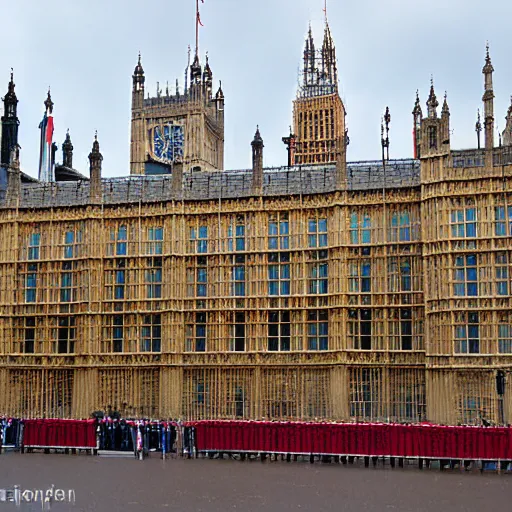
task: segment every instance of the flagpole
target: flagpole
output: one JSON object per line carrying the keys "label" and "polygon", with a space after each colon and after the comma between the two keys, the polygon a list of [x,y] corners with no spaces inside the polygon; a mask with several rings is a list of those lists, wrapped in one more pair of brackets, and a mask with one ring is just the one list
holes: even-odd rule
{"label": "flagpole", "polygon": [[199,0],[196,0],[196,42],[195,55],[198,56],[198,42],[199,36],[198,38],[199,30]]}

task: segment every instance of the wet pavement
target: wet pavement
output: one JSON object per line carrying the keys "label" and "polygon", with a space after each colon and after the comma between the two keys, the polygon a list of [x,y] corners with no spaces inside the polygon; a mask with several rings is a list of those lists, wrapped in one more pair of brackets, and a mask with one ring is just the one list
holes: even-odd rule
{"label": "wet pavement", "polygon": [[[53,502],[50,510],[119,511],[177,511],[181,512],[268,511],[408,511],[490,511],[509,510],[512,499],[512,474],[449,471],[372,467],[299,462],[272,462],[198,459],[194,460],[172,459],[163,461],[155,457],[140,461],[130,458],[104,458],[82,455],[29,454],[7,453],[0,456],[0,489],[11,489],[18,484],[21,490],[48,490],[53,484],[58,489],[65,491],[64,502]],[[41,503],[30,503],[25,499],[20,506],[21,511],[42,510]],[[0,511],[16,510],[15,503],[0,502]],[[68,503],[70,489],[74,492],[75,504]],[[29,492],[24,498],[32,498]]]}

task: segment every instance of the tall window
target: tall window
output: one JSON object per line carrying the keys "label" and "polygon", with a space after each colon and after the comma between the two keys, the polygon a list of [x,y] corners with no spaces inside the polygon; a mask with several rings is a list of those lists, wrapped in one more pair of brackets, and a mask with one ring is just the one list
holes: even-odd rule
{"label": "tall window", "polygon": [[196,267],[196,297],[207,297],[207,288],[208,274],[207,267]]}
{"label": "tall window", "polygon": [[268,351],[290,351],[290,311],[268,311]]}
{"label": "tall window", "polygon": [[116,236],[115,255],[127,255],[127,228],[124,224],[118,228]]}
{"label": "tall window", "polygon": [[508,324],[504,324],[500,323],[498,326],[498,347],[499,353],[504,354],[508,354],[512,353],[512,325]]}
{"label": "tall window", "polygon": [[123,352],[123,337],[124,339],[123,333],[124,327],[123,316],[119,315],[115,315],[113,318],[112,341],[113,352]]}
{"label": "tall window", "polygon": [[437,149],[438,142],[437,141],[437,127],[433,126],[429,126],[428,129],[428,133],[429,147],[432,149]]}
{"label": "tall window", "polygon": [[35,353],[35,328],[36,324],[35,322],[35,318],[31,317],[25,317],[24,344],[24,353]]}
{"label": "tall window", "polygon": [[193,250],[193,252],[200,254],[208,253],[208,228],[205,224],[196,228],[190,228],[190,239]]}
{"label": "tall window", "polygon": [[289,250],[289,223],[287,215],[283,214],[279,214],[278,216],[270,220],[268,228],[268,248],[271,250]]}
{"label": "tall window", "polygon": [[390,350],[412,350],[412,312],[411,308],[395,308],[389,310],[389,330]]}
{"label": "tall window", "polygon": [[[290,294],[290,269],[289,258],[285,259],[281,258],[281,262],[268,264],[268,292],[270,296],[285,296]],[[279,261],[277,252],[273,255],[269,255],[269,261]],[[281,253],[281,256],[289,255],[289,253]],[[275,255],[275,259],[271,257]]]}
{"label": "tall window", "polygon": [[478,296],[477,258],[475,254],[471,254],[469,255],[455,257],[454,286],[454,295],[459,297],[468,296]]}
{"label": "tall window", "polygon": [[507,253],[496,253],[495,256],[496,287],[496,294],[501,296],[509,294],[509,274]]}
{"label": "tall window", "polygon": [[512,205],[508,205],[506,206],[499,206],[495,207],[495,236],[512,236]]}
{"label": "tall window", "polygon": [[353,293],[371,293],[371,264],[370,260],[364,260],[360,261],[354,260],[349,262],[349,290]]}
{"label": "tall window", "polygon": [[391,218],[390,241],[394,242],[399,241],[411,241],[411,216],[409,211],[403,211],[401,212],[394,212]]}
{"label": "tall window", "polygon": [[28,264],[28,272],[25,277],[25,302],[32,303],[36,302],[37,288],[37,264]]}
{"label": "tall window", "polygon": [[307,326],[308,346],[308,350],[328,350],[328,310],[309,310],[307,313]]}
{"label": "tall window", "polygon": [[235,312],[232,316],[232,323],[231,327],[232,335],[230,350],[233,351],[245,351],[245,339],[246,335],[245,312]]}
{"label": "tall window", "polygon": [[161,255],[163,251],[163,227],[149,227],[147,233],[148,244],[147,247],[147,254],[152,255]]}
{"label": "tall window", "polygon": [[60,317],[58,321],[58,336],[57,353],[75,353],[75,348],[76,334],[75,317]]}
{"label": "tall window", "polygon": [[327,247],[328,242],[327,237],[327,221],[326,217],[321,219],[310,219],[308,223],[308,246],[311,248],[323,247]]}
{"label": "tall window", "polygon": [[388,275],[389,291],[394,293],[399,292],[411,291],[412,287],[411,276],[411,261],[410,257],[390,257],[388,265]]}
{"label": "tall window", "polygon": [[[30,303],[36,302],[37,292],[37,273],[38,267],[37,263],[30,263],[27,269],[28,271],[25,277],[25,302]],[[40,233],[33,233],[29,236],[28,251],[28,259],[32,261],[40,259]]]}
{"label": "tall window", "polygon": [[239,251],[245,251],[245,226],[242,221],[237,219],[237,221],[234,226],[230,225],[228,228],[228,252]]}
{"label": "tall window", "polygon": [[478,354],[480,351],[480,341],[479,318],[479,314],[475,312],[461,312],[456,313],[455,326],[455,353],[464,354]]}
{"label": "tall window", "polygon": [[32,233],[29,238],[28,257],[29,260],[36,260],[40,259],[40,233]]}
{"label": "tall window", "polygon": [[350,345],[353,349],[360,350],[372,350],[372,312],[368,309],[351,309],[348,313],[348,329]]}
{"label": "tall window", "polygon": [[379,415],[379,405],[381,405],[382,371],[377,368],[355,368],[350,371],[350,415],[355,418],[376,419]]}
{"label": "tall window", "polygon": [[[73,281],[73,273],[66,271],[61,274],[60,302],[71,302],[75,300],[74,294]],[[63,262],[63,270],[70,270],[71,266],[71,262],[67,262],[67,264],[65,267],[66,262]]]}
{"label": "tall window", "polygon": [[82,230],[78,228],[66,231],[64,234],[63,257],[66,259],[76,258],[76,257],[80,256],[79,250],[82,243]]}
{"label": "tall window", "polygon": [[452,238],[475,238],[477,235],[476,208],[474,207],[469,207],[469,208],[453,210],[452,209],[450,218],[451,222],[451,234]]}
{"label": "tall window", "polygon": [[186,327],[186,351],[191,352],[193,351],[198,352],[206,352],[207,326],[207,316],[205,312],[196,312],[193,318],[194,322],[189,322]]}
{"label": "tall window", "polygon": [[148,267],[145,272],[146,283],[147,289],[147,297],[151,299],[154,298],[161,298],[162,294],[162,257],[154,257],[147,260]]}
{"label": "tall window", "polygon": [[245,265],[237,265],[233,267],[233,295],[239,297],[245,296]]}
{"label": "tall window", "polygon": [[154,315],[144,315],[141,333],[141,352],[161,352],[161,314],[156,314]]}
{"label": "tall window", "polygon": [[365,212],[352,212],[350,219],[350,243],[354,245],[365,244],[371,244],[371,219],[369,214]]}
{"label": "tall window", "polygon": [[125,267],[125,259],[121,259],[117,261],[117,265],[118,269],[114,273],[115,278],[114,291],[114,299],[119,300],[124,299],[125,297],[126,272]]}

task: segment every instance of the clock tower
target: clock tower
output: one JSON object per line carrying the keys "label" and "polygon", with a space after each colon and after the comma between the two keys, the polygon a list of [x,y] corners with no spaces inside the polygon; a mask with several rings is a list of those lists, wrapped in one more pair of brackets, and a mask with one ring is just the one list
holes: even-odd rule
{"label": "clock tower", "polygon": [[209,171],[223,169],[224,157],[224,96],[221,86],[213,96],[213,75],[207,56],[203,70],[197,50],[192,65],[187,66],[185,88],[181,94],[177,80],[175,93],[170,95],[169,86],[163,93],[158,85],[155,97],[145,96],[145,76],[140,56],[133,75],[131,132],[130,174],[165,174],[171,172],[173,162],[178,158],[183,160],[185,169]]}

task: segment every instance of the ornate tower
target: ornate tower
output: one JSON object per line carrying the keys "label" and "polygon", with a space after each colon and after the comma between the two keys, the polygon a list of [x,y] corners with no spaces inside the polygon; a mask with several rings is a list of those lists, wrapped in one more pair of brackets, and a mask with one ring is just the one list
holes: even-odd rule
{"label": "ornate tower", "polygon": [[486,50],[486,55],[485,64],[482,71],[484,75],[484,84],[485,90],[482,98],[484,105],[484,125],[485,145],[485,149],[489,150],[494,147],[494,103],[493,80],[492,75],[494,71],[489,54],[489,46],[487,43]]}
{"label": "ornate tower", "polygon": [[102,163],[103,157],[100,151],[99,144],[96,133],[91,153],[89,154],[90,168],[90,201],[94,203],[101,202],[102,189],[101,178]]}
{"label": "ornate tower", "polygon": [[264,144],[258,126],[253,140],[251,144],[252,148],[252,165],[253,179],[252,183],[253,187],[253,192],[257,194],[261,193],[262,189],[263,181],[263,152]]}
{"label": "ornate tower", "polygon": [[418,97],[413,113],[415,125],[415,129],[419,129],[419,143],[416,150],[416,156],[422,158],[426,158],[434,156],[443,156],[449,154],[450,150],[450,116],[446,94],[445,96],[440,119],[436,111],[439,105],[436,95],[432,78],[429,97],[426,103],[427,107],[427,117],[423,118],[421,114],[421,110]]}
{"label": "ornate tower", "polygon": [[66,135],[66,139],[62,145],[63,157],[63,166],[72,169],[73,167],[73,146],[70,138],[69,129]]}
{"label": "ornate tower", "polygon": [[162,174],[169,173],[177,159],[182,159],[184,169],[205,170],[222,170],[224,159],[224,95],[220,86],[214,98],[213,93],[213,73],[207,57],[204,69],[201,65],[197,51],[192,64],[186,68],[191,83],[181,95],[177,86],[175,95],[170,95],[168,87],[163,95],[158,87],[156,96],[144,98],[145,80],[140,58],[133,76],[131,137],[131,174]]}
{"label": "ornate tower", "polygon": [[144,103],[145,77],[141,62],[141,56],[139,52],[139,58],[132,77],[132,109],[131,132],[130,169],[130,174],[144,174],[145,149],[144,118]]}
{"label": "ornate tower", "polygon": [[17,107],[18,101],[14,90],[15,86],[13,79],[13,73],[11,70],[11,77],[8,86],[8,91],[3,100],[4,102],[4,114],[1,118],[2,128],[2,134],[0,158],[0,165],[9,166],[11,155],[12,150],[18,146],[18,134],[19,120],[17,116]]}
{"label": "ornate tower", "polygon": [[289,161],[297,165],[304,165],[330,163],[336,162],[337,155],[337,140],[347,140],[345,126],[346,111],[338,91],[338,74],[336,60],[336,51],[326,16],[323,42],[321,49],[316,49],[312,32],[310,26],[306,40],[304,52],[302,78],[293,107],[293,130],[292,141],[282,139],[289,147]]}

